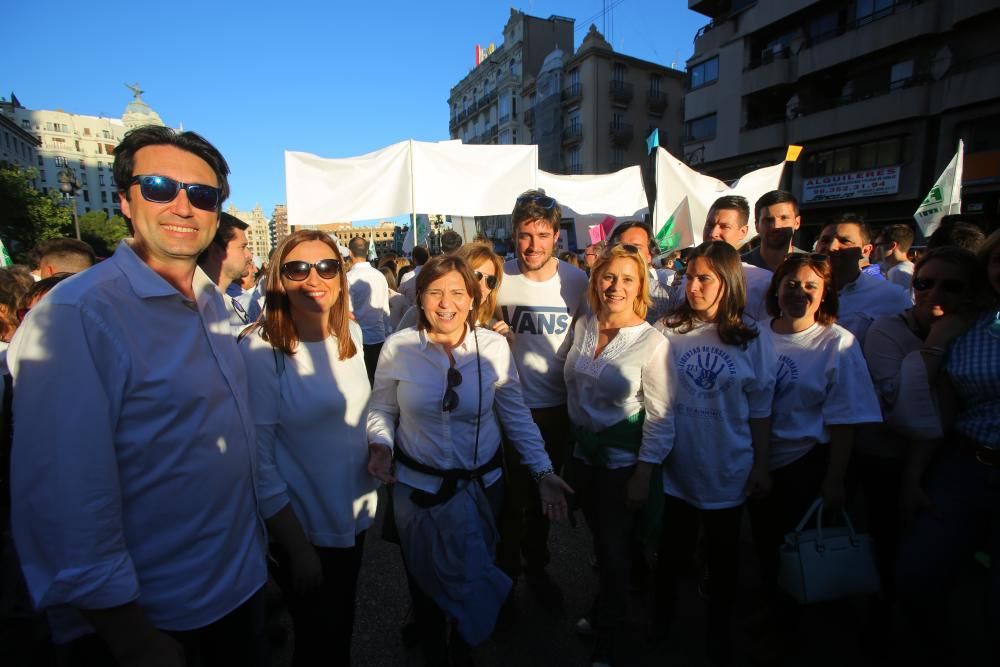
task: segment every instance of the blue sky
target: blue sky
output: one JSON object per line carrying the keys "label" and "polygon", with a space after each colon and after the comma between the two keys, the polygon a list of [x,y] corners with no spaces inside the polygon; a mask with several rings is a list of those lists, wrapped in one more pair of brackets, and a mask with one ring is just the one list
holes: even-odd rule
{"label": "blue sky", "polygon": [[122,84],[138,82],[146,92],[143,98],[171,126],[197,131],[221,148],[232,169],[230,201],[245,210],[259,203],[269,217],[274,205],[285,201],[283,150],[305,151],[326,157],[347,157],[368,152],[407,138],[434,142],[448,138],[448,92],[472,68],[475,44],[499,43],[512,6],[534,16],[559,15],[576,19],[577,47],[591,22],[603,31],[602,9],[606,3],[613,7],[607,36],[617,52],[681,68],[693,50],[693,34],[709,19],[688,10],[686,1],[643,0],[511,1],[419,2],[369,0],[355,3],[299,1],[226,3],[209,0],[146,4],[113,0],[94,4],[58,1],[43,4],[18,2],[4,8],[6,34],[0,92],[6,98],[12,90],[26,107],[120,117],[132,95]]}

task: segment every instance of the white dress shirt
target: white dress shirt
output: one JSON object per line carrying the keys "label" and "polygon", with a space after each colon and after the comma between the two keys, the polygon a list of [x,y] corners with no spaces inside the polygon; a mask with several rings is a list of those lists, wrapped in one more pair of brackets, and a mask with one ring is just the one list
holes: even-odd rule
{"label": "white dress shirt", "polygon": [[[669,403],[669,386],[667,378],[668,341],[647,322],[629,327],[623,327],[595,358],[598,341],[598,322],[595,316],[589,315],[577,321],[572,347],[567,357],[565,368],[569,415],[573,424],[597,433],[645,410],[642,439],[638,453],[607,447],[607,468],[619,468],[635,465],[638,460],[658,465],[665,459],[673,438],[673,419]],[[583,458],[578,449],[577,456]]]}
{"label": "white dress shirt", "polygon": [[351,302],[355,319],[362,328],[364,345],[374,345],[383,342],[390,329],[390,316],[388,284],[383,274],[372,266],[369,262],[356,260],[347,273]]}
{"label": "white dress shirt", "polygon": [[416,305],[416,278],[420,272],[423,266],[415,266],[412,271],[407,272],[403,277],[398,286],[398,291],[405,299],[407,305],[411,307]]}
{"label": "white dress shirt", "polygon": [[[391,448],[399,444],[414,460],[439,469],[473,469],[489,462],[501,444],[501,436],[497,419],[502,423],[505,434],[521,455],[524,463],[534,473],[551,467],[540,433],[522,399],[519,379],[506,338],[495,332],[480,328],[467,332],[461,344],[452,349],[456,369],[462,374],[462,383],[455,388],[459,398],[458,406],[450,412],[442,411],[442,401],[447,388],[448,357],[443,348],[428,339],[425,331],[409,328],[398,332],[386,340],[381,352],[369,405],[368,440]],[[432,493],[440,488],[441,478],[417,472],[400,465],[396,470],[397,479],[407,485]],[[477,370],[477,339],[482,374],[481,391],[482,412],[477,415],[480,392]],[[484,476],[484,484],[490,485],[499,479],[502,471],[497,469]],[[478,455],[474,459],[477,419],[479,423]]]}
{"label": "white dress shirt", "polygon": [[265,541],[254,492],[255,440],[244,365],[235,345],[221,293],[201,269],[195,269],[193,303],[152,270],[123,241],[111,258],[59,284],[27,317],[10,346],[8,361],[14,380],[14,412],[17,418],[12,457],[12,527],[29,590],[37,608],[47,608],[55,640],[60,644],[93,630],[74,608],[101,609],[137,601],[156,628],[179,631],[205,627],[239,606],[266,582]]}

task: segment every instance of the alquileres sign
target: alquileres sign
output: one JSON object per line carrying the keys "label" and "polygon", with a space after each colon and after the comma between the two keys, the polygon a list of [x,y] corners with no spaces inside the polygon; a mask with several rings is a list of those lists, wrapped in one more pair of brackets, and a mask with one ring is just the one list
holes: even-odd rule
{"label": "alquileres sign", "polygon": [[815,202],[879,196],[897,193],[899,188],[900,166],[897,165],[853,172],[808,178],[803,183],[803,202]]}

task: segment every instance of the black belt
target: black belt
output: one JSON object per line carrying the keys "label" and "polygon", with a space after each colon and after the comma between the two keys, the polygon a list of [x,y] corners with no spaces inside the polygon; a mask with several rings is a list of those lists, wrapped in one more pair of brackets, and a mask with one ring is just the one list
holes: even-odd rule
{"label": "black belt", "polygon": [[456,468],[446,469],[440,469],[420,462],[416,460],[397,445],[394,449],[394,457],[395,461],[414,471],[442,478],[443,482],[438,492],[433,494],[417,489],[411,492],[410,498],[417,506],[427,508],[443,503],[453,497],[457,489],[457,482],[464,480],[471,481],[475,480],[484,485],[482,478],[488,473],[502,467],[503,461],[502,447],[498,446],[495,453],[488,462],[473,469]]}

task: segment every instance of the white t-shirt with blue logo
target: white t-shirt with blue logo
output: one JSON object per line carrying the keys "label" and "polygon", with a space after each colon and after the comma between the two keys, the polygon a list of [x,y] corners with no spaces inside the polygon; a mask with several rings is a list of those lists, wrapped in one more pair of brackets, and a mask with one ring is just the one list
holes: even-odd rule
{"label": "white t-shirt with blue logo", "polygon": [[567,400],[563,373],[564,363],[571,343],[572,327],[575,318],[589,311],[586,298],[588,282],[587,275],[581,270],[559,260],[556,273],[546,281],[529,280],[522,275],[516,259],[506,262],[498,299],[503,319],[510,327],[513,333],[512,351],[520,379],[525,404],[530,408],[540,408],[564,405]]}
{"label": "white t-shirt with blue logo", "polygon": [[836,324],[825,326],[817,323],[800,333],[780,334],[773,331],[770,321],[761,323],[771,334],[778,363],[772,418],[772,434],[769,455],[769,468],[773,470],[788,465],[808,453],[816,444],[830,442],[828,426],[867,423],[880,423],[882,419],[880,405],[859,343],[850,332]]}
{"label": "white t-shirt with blue logo", "polygon": [[753,452],[749,420],[753,418],[765,418],[771,415],[777,363],[771,338],[763,328],[747,318],[748,325],[757,327],[761,334],[742,347],[722,343],[715,324],[700,324],[687,334],[659,325],[670,344],[668,378],[672,385],[675,428],[674,444],[666,459],[663,472],[665,493],[683,500],[701,509],[721,509],[739,506],[745,501],[745,486],[753,464]]}

